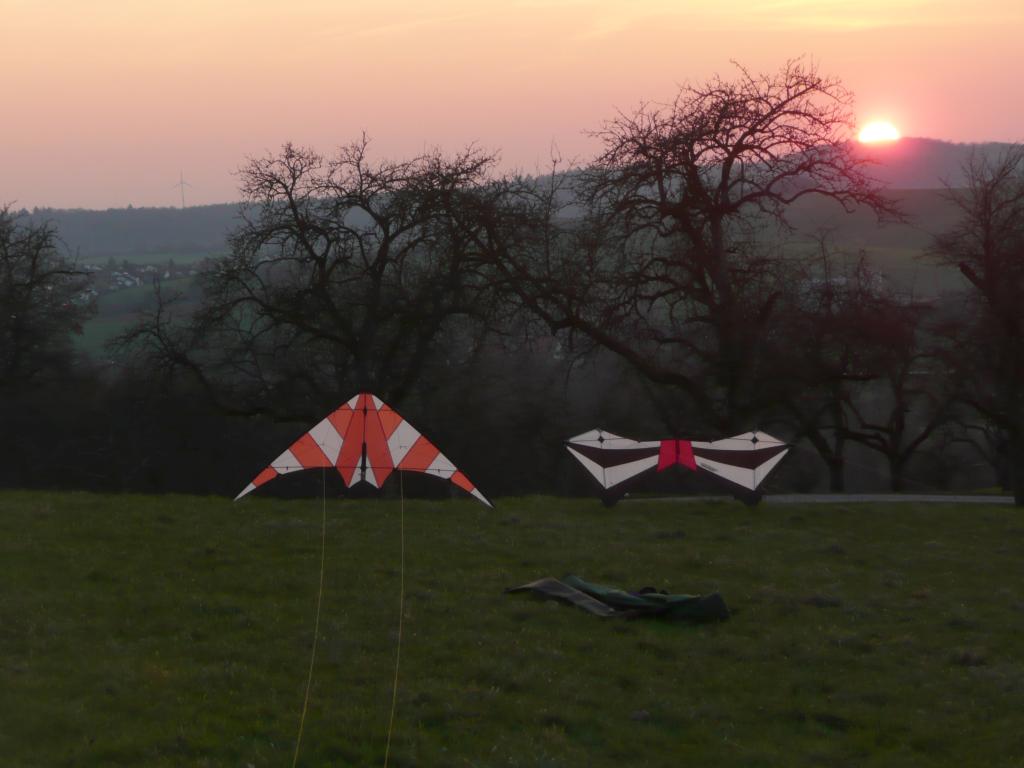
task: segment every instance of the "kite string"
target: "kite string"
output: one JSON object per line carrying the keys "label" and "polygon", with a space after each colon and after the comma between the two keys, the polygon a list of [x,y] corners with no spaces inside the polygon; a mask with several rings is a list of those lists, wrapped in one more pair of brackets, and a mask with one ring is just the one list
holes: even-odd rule
{"label": "kite string", "polygon": [[326,468],[322,468],[322,502],[321,551],[319,585],[316,608],[311,656],[303,705],[292,766],[294,768],[297,764],[302,738],[305,719],[308,707],[319,633],[319,626],[323,593],[325,565],[326,523]]}
{"label": "kite string", "polygon": [[397,695],[399,680],[399,669],[402,638],[404,607],[405,552],[404,535],[404,488],[403,473],[398,471],[400,486],[400,593],[398,630],[396,650],[396,659],[393,685],[391,709],[388,727],[384,764],[384,768],[388,766],[389,757],[397,700]]}

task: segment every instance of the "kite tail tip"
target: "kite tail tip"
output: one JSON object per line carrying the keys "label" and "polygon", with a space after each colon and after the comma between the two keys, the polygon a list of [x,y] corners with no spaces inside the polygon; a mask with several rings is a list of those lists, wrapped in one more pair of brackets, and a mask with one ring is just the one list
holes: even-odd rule
{"label": "kite tail tip", "polygon": [[476,489],[475,488],[471,491],[471,495],[486,505],[488,508],[493,509],[493,504]]}
{"label": "kite tail tip", "polygon": [[234,499],[233,501],[237,501],[255,489],[256,486],[252,483],[249,483]]}

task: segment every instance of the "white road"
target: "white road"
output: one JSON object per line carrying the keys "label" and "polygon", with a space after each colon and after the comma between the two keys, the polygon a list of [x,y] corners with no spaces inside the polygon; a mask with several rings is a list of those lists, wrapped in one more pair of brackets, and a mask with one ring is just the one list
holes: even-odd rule
{"label": "white road", "polygon": [[787,504],[802,503],[923,503],[990,504],[1012,505],[1013,496],[991,495],[913,494],[774,494],[763,496],[762,503],[783,503]]}

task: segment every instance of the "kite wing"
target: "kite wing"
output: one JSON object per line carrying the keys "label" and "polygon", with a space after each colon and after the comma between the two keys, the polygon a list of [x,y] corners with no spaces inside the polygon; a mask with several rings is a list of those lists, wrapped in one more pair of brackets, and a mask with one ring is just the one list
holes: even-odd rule
{"label": "kite wing", "polygon": [[248,484],[236,498],[240,498],[280,475],[307,469],[335,467],[347,487],[363,481],[379,489],[394,470],[425,473],[448,480],[490,507],[490,503],[467,477],[428,440],[400,415],[374,395],[362,392],[330,414],[296,441]]}
{"label": "kite wing", "polygon": [[784,457],[790,448],[787,444],[763,432],[755,431],[711,442],[691,442],[692,451],[697,467],[754,492],[768,475]]}
{"label": "kite wing", "polygon": [[658,467],[661,441],[653,441],[641,442],[620,436],[598,429],[594,429],[571,438],[566,443],[567,449],[597,481],[605,491]]}
{"label": "kite wing", "polygon": [[751,491],[755,490],[781,460],[789,449],[785,443],[763,432],[755,431],[712,442],[676,440],[637,441],[597,429],[569,438],[566,448],[597,481],[606,492],[643,474],[654,470],[661,471],[672,466],[681,465],[692,470],[704,470]]}

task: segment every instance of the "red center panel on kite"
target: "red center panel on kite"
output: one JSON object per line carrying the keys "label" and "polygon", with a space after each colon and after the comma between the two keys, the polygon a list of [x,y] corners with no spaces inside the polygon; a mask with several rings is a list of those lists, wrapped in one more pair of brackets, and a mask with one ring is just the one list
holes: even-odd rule
{"label": "red center panel on kite", "polygon": [[395,470],[424,473],[448,480],[488,506],[493,506],[466,476],[425,437],[392,408],[371,393],[360,393],[330,414],[297,440],[249,483],[235,501],[280,475],[307,469],[335,467],[348,488],[362,481],[379,488]]}
{"label": "red center panel on kite", "polygon": [[681,465],[691,470],[708,472],[725,481],[755,493],[762,482],[784,457],[790,448],[787,444],[763,432],[754,431],[715,441],[705,442],[672,439],[668,440],[639,441],[623,437],[595,428],[565,441],[567,449],[602,487],[606,501],[615,500],[623,494],[628,483],[651,471],[662,471],[672,466]]}

